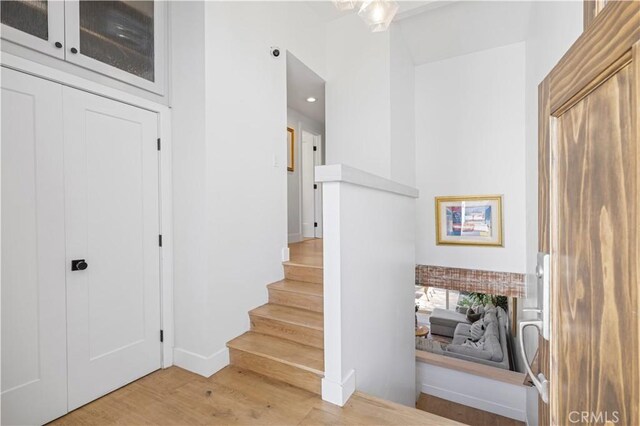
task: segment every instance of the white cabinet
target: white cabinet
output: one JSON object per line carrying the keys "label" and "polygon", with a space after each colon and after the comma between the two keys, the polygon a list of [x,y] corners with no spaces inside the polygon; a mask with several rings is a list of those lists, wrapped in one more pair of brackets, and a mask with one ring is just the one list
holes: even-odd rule
{"label": "white cabinet", "polygon": [[11,0],[0,2],[0,14],[2,38],[64,60],[65,53],[64,48],[64,21],[65,17],[64,2],[42,0],[22,1]]}
{"label": "white cabinet", "polygon": [[[1,325],[1,424],[43,424],[159,368],[161,364],[160,315],[159,181],[157,140],[158,118],[156,113],[1,67],[2,102],[1,215],[2,238]],[[73,268],[81,259],[85,266]]]}
{"label": "white cabinet", "polygon": [[159,1],[108,1],[72,0],[58,1],[36,0],[2,0],[1,5],[2,37],[10,41],[139,87],[161,95],[165,86],[165,67],[166,3]]}

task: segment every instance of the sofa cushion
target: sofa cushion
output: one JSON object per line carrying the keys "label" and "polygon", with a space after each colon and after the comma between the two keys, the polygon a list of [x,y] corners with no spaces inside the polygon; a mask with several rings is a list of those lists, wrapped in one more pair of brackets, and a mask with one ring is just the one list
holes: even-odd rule
{"label": "sofa cushion", "polygon": [[475,341],[477,341],[484,335],[485,331],[485,325],[483,319],[479,319],[479,320],[475,322],[470,326],[469,330],[471,338]]}
{"label": "sofa cushion", "polygon": [[484,351],[490,354],[489,359],[498,362],[502,361],[503,357],[503,353],[499,338],[493,335],[486,335],[484,341]]}
{"label": "sofa cushion", "polygon": [[469,323],[465,315],[451,310],[436,308],[431,315],[429,319],[429,323],[433,324],[445,326],[455,329],[456,325],[460,323]]}
{"label": "sofa cushion", "polygon": [[478,341],[468,340],[461,344],[464,346],[476,349],[483,349],[484,347],[484,342],[482,341]]}
{"label": "sofa cushion", "polygon": [[493,312],[489,311],[491,312],[486,312],[483,317],[485,324],[487,325],[490,323],[496,323],[497,326],[498,322],[498,320],[494,310]]}
{"label": "sofa cushion", "polygon": [[506,324],[508,319],[507,312],[506,314],[505,310],[500,307],[498,307],[497,310],[497,315],[498,319],[502,321]]}
{"label": "sofa cushion", "polygon": [[461,345],[466,341],[470,339],[470,336],[462,335],[463,334],[454,335],[454,336],[451,344],[456,345]]}
{"label": "sofa cushion", "polygon": [[470,328],[471,328],[471,324],[463,323],[459,323],[456,327],[454,333],[454,337],[460,335],[466,337],[471,337]]}
{"label": "sofa cushion", "polygon": [[449,352],[455,353],[485,360],[492,360],[492,353],[486,350],[473,348],[460,344],[461,345],[453,344],[449,344],[446,349]]}
{"label": "sofa cushion", "polygon": [[495,336],[499,341],[500,337],[500,333],[498,324],[495,322],[491,322],[485,325],[485,336],[489,336],[490,335]]}

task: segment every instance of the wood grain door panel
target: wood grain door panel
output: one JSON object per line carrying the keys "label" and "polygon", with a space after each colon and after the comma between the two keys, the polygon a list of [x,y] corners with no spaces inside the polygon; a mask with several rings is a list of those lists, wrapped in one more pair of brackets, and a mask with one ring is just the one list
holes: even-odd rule
{"label": "wood grain door panel", "polygon": [[640,1],[609,1],[601,8],[580,37],[539,86],[539,251],[551,252],[551,341],[539,340],[539,368],[551,382],[549,405],[539,400],[539,424],[640,424],[640,297],[639,293],[640,247],[640,155],[639,151],[640,101]]}
{"label": "wood grain door panel", "polygon": [[631,129],[632,68],[627,65],[557,119],[556,144],[552,149],[555,162],[552,178],[554,182],[552,246],[553,278],[556,298],[555,323],[555,370],[553,374],[557,395],[558,423],[567,424],[577,416],[571,412],[585,412],[610,419],[621,418],[624,424],[637,424],[638,414],[637,398],[638,390],[638,313],[637,262],[638,220],[638,151]]}

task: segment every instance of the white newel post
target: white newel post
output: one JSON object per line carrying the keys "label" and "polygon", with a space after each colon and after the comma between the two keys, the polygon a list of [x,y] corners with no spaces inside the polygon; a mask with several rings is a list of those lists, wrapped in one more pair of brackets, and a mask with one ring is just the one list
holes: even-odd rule
{"label": "white newel post", "polygon": [[342,406],[355,390],[411,406],[415,403],[414,299],[415,263],[415,200],[418,196],[417,189],[343,165],[316,166],[316,181],[323,184],[324,252],[324,328],[325,376],[322,382],[322,396],[324,400]]}

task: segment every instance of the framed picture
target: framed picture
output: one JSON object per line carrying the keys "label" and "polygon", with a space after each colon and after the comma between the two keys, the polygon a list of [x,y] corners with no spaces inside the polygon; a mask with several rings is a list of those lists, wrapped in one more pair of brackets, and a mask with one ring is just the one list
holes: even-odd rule
{"label": "framed picture", "polygon": [[294,165],[295,151],[294,153],[295,145],[295,132],[293,128],[287,127],[287,170],[293,173],[294,169]]}
{"label": "framed picture", "polygon": [[491,246],[503,246],[502,201],[502,195],[490,195],[488,196],[452,196],[435,198],[436,218],[436,245],[468,245]]}

